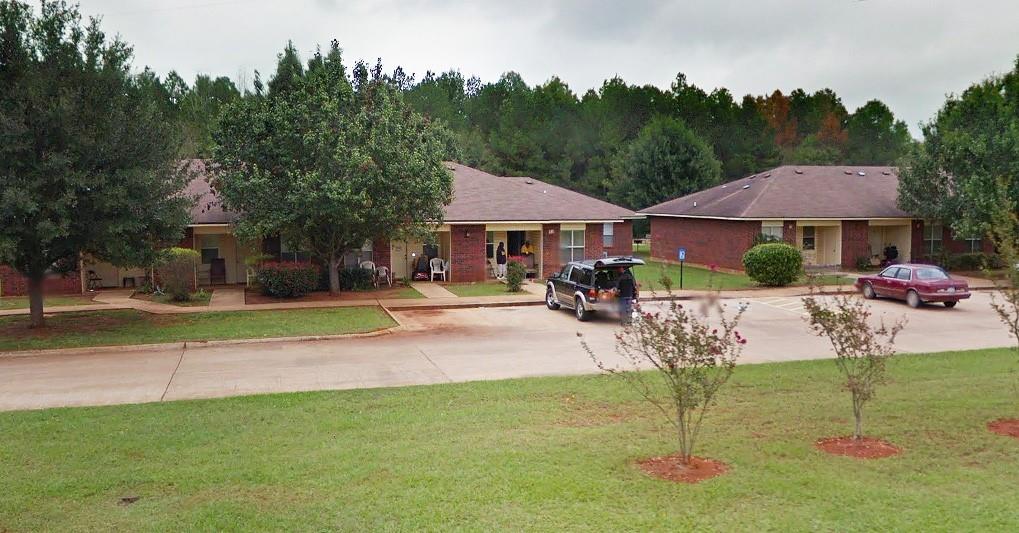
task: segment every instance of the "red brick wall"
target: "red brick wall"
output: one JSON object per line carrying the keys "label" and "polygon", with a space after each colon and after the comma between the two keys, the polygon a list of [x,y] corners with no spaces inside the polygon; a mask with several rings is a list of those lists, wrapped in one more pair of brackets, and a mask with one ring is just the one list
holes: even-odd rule
{"label": "red brick wall", "polygon": [[[957,238],[947,225],[943,225],[943,248],[950,254],[970,253],[969,242],[964,238]],[[994,246],[990,239],[985,236],[981,240],[981,248],[979,251],[985,253],[994,253]]]}
{"label": "red brick wall", "polygon": [[697,264],[714,265],[725,268],[742,270],[742,256],[753,244],[754,237],[761,232],[761,223],[757,221],[737,221],[650,216],[651,234],[651,254],[653,258],[676,261],[678,247],[687,248],[687,261]]}
{"label": "red brick wall", "polygon": [[797,237],[797,222],[794,220],[787,220],[783,222],[783,241],[788,244],[798,248]]}
{"label": "red brick wall", "polygon": [[389,239],[378,239],[372,242],[372,259],[375,263],[377,267],[384,266],[392,270],[391,259],[391,244]]}
{"label": "red brick wall", "polygon": [[920,220],[914,220],[911,225],[911,256],[910,260],[917,261],[924,259],[927,254],[923,247],[923,239],[924,223]]}
{"label": "red brick wall", "polygon": [[841,260],[843,268],[855,268],[858,258],[869,259],[870,255],[869,236],[869,223],[865,220],[842,220],[841,237]]}
{"label": "red brick wall", "polygon": [[542,253],[543,275],[546,277],[552,273],[560,270],[562,266],[560,262],[559,240],[560,224],[542,224]]}
{"label": "red brick wall", "polygon": [[632,221],[623,221],[625,222],[615,223],[613,229],[613,243],[611,247],[604,245],[604,249],[611,256],[628,256],[633,254],[633,236]]}
{"label": "red brick wall", "polygon": [[450,232],[451,246],[450,271],[451,281],[458,282],[484,281],[486,277],[486,225],[453,225]]}
{"label": "red brick wall", "polygon": [[586,224],[585,231],[585,259],[595,259],[603,257],[604,250],[603,243],[603,225],[599,223]]}
{"label": "red brick wall", "polygon": [[[27,279],[11,267],[6,265],[0,265],[0,296],[22,296],[27,294],[28,290]],[[78,294],[82,292],[81,280],[79,272],[75,271],[62,276],[55,276],[47,278],[44,283],[44,293],[49,294]]]}

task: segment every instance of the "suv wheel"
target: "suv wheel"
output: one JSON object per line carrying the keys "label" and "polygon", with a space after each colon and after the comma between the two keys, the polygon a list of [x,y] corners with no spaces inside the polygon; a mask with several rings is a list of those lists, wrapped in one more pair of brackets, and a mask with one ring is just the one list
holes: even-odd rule
{"label": "suv wheel", "polygon": [[584,306],[581,297],[575,297],[575,312],[576,318],[580,321],[586,321],[590,319],[592,313],[587,311]]}
{"label": "suv wheel", "polygon": [[556,302],[554,292],[552,288],[548,287],[546,292],[545,301],[547,308],[551,310],[557,310],[560,308],[560,304]]}

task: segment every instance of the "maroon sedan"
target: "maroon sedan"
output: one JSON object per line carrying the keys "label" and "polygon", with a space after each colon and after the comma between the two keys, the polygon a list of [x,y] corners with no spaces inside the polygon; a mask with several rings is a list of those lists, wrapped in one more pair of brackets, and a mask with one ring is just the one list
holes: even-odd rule
{"label": "maroon sedan", "polygon": [[970,298],[970,293],[967,281],[954,279],[939,267],[928,265],[902,264],[887,267],[877,275],[861,276],[855,284],[865,298],[887,297],[904,300],[912,307],[916,308],[927,302],[941,302],[948,308],[954,307],[959,300]]}

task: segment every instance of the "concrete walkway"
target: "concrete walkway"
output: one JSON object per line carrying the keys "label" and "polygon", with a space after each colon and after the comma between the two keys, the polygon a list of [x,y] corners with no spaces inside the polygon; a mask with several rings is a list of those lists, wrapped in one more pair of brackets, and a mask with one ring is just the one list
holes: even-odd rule
{"label": "concrete walkway", "polygon": [[411,287],[427,298],[432,299],[453,298],[457,298],[457,295],[451,292],[441,285],[437,283],[425,282],[412,282]]}

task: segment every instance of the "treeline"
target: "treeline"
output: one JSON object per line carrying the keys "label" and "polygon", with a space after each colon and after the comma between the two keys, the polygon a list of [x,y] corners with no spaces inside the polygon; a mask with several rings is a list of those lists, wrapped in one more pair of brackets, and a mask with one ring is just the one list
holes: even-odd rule
{"label": "treeline", "polygon": [[[642,208],[665,199],[782,164],[893,164],[908,151],[913,142],[906,127],[882,101],[872,100],[850,113],[835,92],[827,88],[810,94],[802,89],[738,98],[724,88],[707,91],[692,84],[680,73],[669,88],[632,85],[617,77],[606,80],[600,88],[578,95],[558,77],[532,87],[513,71],[490,83],[452,71],[440,74],[428,72],[419,80],[399,68],[384,76],[416,110],[447,125],[456,140],[452,156],[467,164],[500,175],[528,175],[634,208]],[[220,106],[234,99],[257,96],[265,91],[257,72],[252,90],[241,93],[228,78],[199,76],[190,87],[173,71],[163,81],[148,73],[153,91],[182,126],[188,155],[207,157],[211,150],[211,135]],[[278,69],[292,70],[298,57],[292,46],[280,53]]]}

